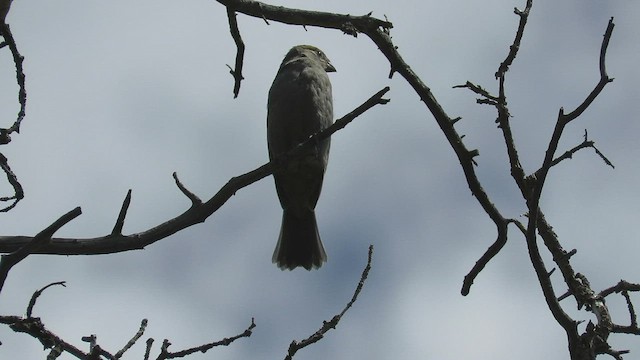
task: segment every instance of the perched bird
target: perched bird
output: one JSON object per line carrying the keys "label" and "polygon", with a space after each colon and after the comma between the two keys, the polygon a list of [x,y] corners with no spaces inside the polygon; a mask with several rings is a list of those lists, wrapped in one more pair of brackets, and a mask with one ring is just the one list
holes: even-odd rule
{"label": "perched bird", "polygon": [[[314,46],[306,45],[299,45],[292,48],[286,55],[280,66],[269,92],[268,100],[267,135],[269,156],[272,160],[308,139],[313,134],[324,129],[333,123],[333,109],[331,84],[327,73],[337,71],[322,51]],[[321,191],[324,175],[328,162],[330,138],[316,144],[298,158],[293,160],[274,173],[275,186],[283,211],[282,223],[279,238],[272,259],[281,269],[292,269],[301,266],[309,270],[320,267],[327,258],[318,230],[314,211]]]}

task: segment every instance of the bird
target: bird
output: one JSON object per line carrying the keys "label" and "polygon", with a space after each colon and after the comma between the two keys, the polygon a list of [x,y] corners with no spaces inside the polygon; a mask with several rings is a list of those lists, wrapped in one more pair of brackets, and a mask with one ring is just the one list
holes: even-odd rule
{"label": "bird", "polygon": [[[282,61],[268,94],[267,137],[269,159],[273,160],[306,140],[314,134],[333,124],[333,107],[332,88],[328,73],[337,71],[322,50],[310,45],[298,45],[290,49]],[[271,260],[282,270],[302,267],[308,270],[321,267],[328,259],[319,234],[315,213],[315,209],[322,188],[323,180],[329,157],[330,138],[319,142],[274,172],[273,176],[277,193],[283,212],[278,242]]]}

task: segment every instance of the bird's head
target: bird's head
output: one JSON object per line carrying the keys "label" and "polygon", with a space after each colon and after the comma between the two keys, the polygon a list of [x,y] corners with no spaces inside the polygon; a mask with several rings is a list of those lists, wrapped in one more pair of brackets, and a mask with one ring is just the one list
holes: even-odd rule
{"label": "bird's head", "polygon": [[310,45],[297,45],[290,49],[283,61],[283,64],[295,59],[305,57],[317,62],[321,65],[326,72],[335,72],[336,70],[322,50],[321,50],[314,46]]}

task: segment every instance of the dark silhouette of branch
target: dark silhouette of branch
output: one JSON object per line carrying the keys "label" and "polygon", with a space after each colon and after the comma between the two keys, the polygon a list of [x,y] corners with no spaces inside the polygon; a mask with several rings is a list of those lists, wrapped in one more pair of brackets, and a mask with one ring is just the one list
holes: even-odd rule
{"label": "dark silhouette of branch", "polygon": [[291,25],[312,26],[337,29],[352,36],[379,28],[389,29],[394,26],[389,22],[371,17],[371,13],[363,16],[359,16],[345,15],[325,12],[302,10],[270,5],[262,2],[249,0],[217,0],[220,4],[224,5],[227,9],[247,15],[265,20],[268,25],[268,20],[271,20]]}
{"label": "dark silhouette of branch", "polygon": [[190,199],[192,203],[192,206],[198,206],[202,204],[202,202],[200,198],[196,195],[189,191],[180,181],[178,177],[176,172],[175,171],[172,175],[176,184],[176,186],[180,189],[182,193]]}
{"label": "dark silhouette of branch", "polygon": [[[496,75],[499,85],[499,93],[496,97],[480,86],[469,82],[455,87],[468,89],[482,97],[476,102],[494,106],[498,113],[496,122],[503,135],[510,164],[511,174],[528,206],[528,223],[526,227],[518,226],[525,235],[530,258],[548,306],[555,319],[564,329],[568,337],[571,359],[591,359],[590,354],[608,354],[618,356],[625,352],[612,350],[607,342],[608,335],[615,327],[603,298],[594,292],[585,276],[574,272],[569,260],[576,250],[568,252],[563,249],[551,227],[546,221],[539,205],[543,185],[550,168],[573,156],[576,152],[584,148],[593,148],[598,156],[608,165],[614,167],[611,162],[588,138],[586,129],[583,142],[559,156],[555,157],[560,138],[566,125],[584,112],[612,79],[607,76],[605,62],[606,52],[614,25],[610,19],[601,47],[599,66],[601,78],[595,88],[575,110],[565,115],[561,108],[542,166],[530,176],[526,176],[520,162],[510,125],[511,115],[507,106],[505,83],[508,70],[516,58],[523,37],[528,16],[532,6],[532,1],[528,0],[524,10],[514,10],[520,19],[516,36],[506,58],[500,65]],[[591,324],[583,334],[579,335],[576,322],[560,306],[559,301],[571,295],[576,298],[579,308],[584,307],[595,314],[598,320],[598,325]],[[551,253],[569,289],[564,295],[556,297],[550,278],[553,271],[547,270],[538,247],[538,235],[541,236],[546,247]],[[498,240],[485,253],[466,277],[463,286],[463,293],[467,291],[473,279],[488,261],[499,252],[500,246],[506,243],[506,231],[499,232]]]}
{"label": "dark silhouette of branch", "polygon": [[[12,171],[8,163],[8,159],[0,152],[0,166],[7,177],[8,182],[13,188],[14,195],[7,197],[0,197],[0,202],[14,201],[7,206],[1,209],[0,208],[0,212],[6,212],[12,209],[16,206],[18,202],[24,198],[24,192],[22,186],[18,180],[16,175]],[[0,129],[0,133],[4,131],[4,129]]]}
{"label": "dark silhouette of branch", "polygon": [[599,295],[602,297],[605,297],[610,295],[614,293],[619,293],[623,291],[627,291],[640,292],[640,284],[630,283],[626,281],[622,280],[617,284],[611,287],[601,291]]}
{"label": "dark silhouette of branch", "polygon": [[[537,221],[540,213],[538,207],[543,188],[548,172],[552,165],[554,156],[565,127],[568,123],[576,118],[591,104],[597,95],[601,92],[605,85],[611,81],[608,77],[604,65],[604,59],[606,55],[606,51],[614,26],[612,18],[606,29],[600,52],[600,70],[601,78],[595,88],[578,107],[567,115],[564,115],[564,111],[561,107],[557,122],[547,149],[543,163],[540,170],[536,174],[533,187],[531,192],[531,196],[527,198],[527,203],[529,210],[529,222],[527,234],[527,242],[536,242],[536,231],[540,226]],[[591,299],[581,299],[577,296],[582,285],[577,281],[570,278],[575,276],[569,275],[573,272],[568,262],[557,262],[564,275],[565,280],[576,297],[579,304],[585,301],[591,301]],[[549,282],[545,295],[549,304],[556,308],[560,308],[557,304],[556,296],[552,294],[553,291]],[[546,245],[553,254],[558,248],[559,243],[549,242],[543,237]],[[546,283],[543,279],[542,274],[537,272],[541,284]],[[570,326],[567,321],[561,322],[567,331]],[[532,259],[534,266],[540,266],[539,261]],[[547,285],[543,285],[543,291],[546,286]],[[554,253],[554,260],[557,258]]]}
{"label": "dark silhouette of branch", "polygon": [[58,285],[65,287],[66,287],[66,283],[65,281],[62,281],[58,282],[54,282],[49,284],[38,290],[33,294],[26,311],[26,315],[28,318],[33,316],[32,315],[33,307],[34,307],[37,299],[47,288]]}
{"label": "dark silhouette of branch", "polygon": [[299,341],[292,341],[289,347],[285,360],[291,360],[297,351],[321,340],[328,331],[332,329],[335,329],[339,322],[346,312],[350,309],[357,299],[362,289],[370,271],[373,252],[373,245],[369,245],[368,258],[367,263],[360,278],[360,280],[351,299],[339,314],[335,315],[330,321],[323,321],[323,324],[320,329],[306,339]]}
{"label": "dark silhouette of branch", "polygon": [[151,347],[152,347],[154,340],[153,338],[149,338],[146,342],[146,347],[145,351],[144,360],[149,360],[150,356]]}
{"label": "dark silhouette of branch", "polygon": [[114,356],[116,359],[120,359],[124,353],[132,347],[139,338],[143,335],[145,330],[148,323],[148,319],[142,319],[140,327],[138,331],[125,345],[122,349],[117,352]]}
{"label": "dark silhouette of branch", "polygon": [[237,21],[237,17],[236,12],[231,9],[232,8],[227,8],[227,14],[229,23],[230,31],[236,45],[237,49],[235,64],[234,68],[228,65],[230,72],[234,79],[234,87],[233,91],[234,95],[234,98],[237,98],[240,90],[241,82],[244,78],[243,79],[242,73],[244,54],[245,46],[240,34]]}
{"label": "dark silhouette of branch", "polygon": [[[54,359],[65,352],[81,360],[88,359],[99,359],[103,357],[110,360],[117,360],[121,358],[125,352],[131,348],[144,333],[148,322],[146,319],[142,319],[141,325],[138,331],[125,345],[125,346],[114,355],[100,347],[97,343],[97,336],[93,335],[82,337],[82,341],[89,343],[90,352],[86,353],[73,345],[65,341],[47,329],[38,317],[34,317],[4,316],[0,316],[0,323],[8,325],[13,331],[25,333],[39,340],[45,348],[51,349],[47,359]],[[159,360],[178,358],[184,357],[197,352],[205,352],[216,346],[227,346],[239,338],[250,337],[253,329],[256,326],[253,318],[249,327],[240,334],[218,341],[192,348],[176,352],[169,352],[168,347],[172,344],[167,340],[164,341],[161,351],[157,358]],[[146,343],[145,359],[149,359],[149,355],[153,339],[149,338]],[[51,284],[39,291],[41,291],[52,285]]]}
{"label": "dark silhouette of branch", "polygon": [[81,214],[81,209],[77,207],[61,217],[48,227],[43,230],[38,234],[27,242],[16,249],[11,254],[3,255],[0,261],[0,293],[9,271],[15,265],[24,259],[29,255],[37,252],[49,242],[54,233],[63,226]]}
{"label": "dark silhouette of branch", "polygon": [[[272,174],[275,169],[279,168],[301,154],[309,147],[329,137],[371,108],[377,105],[386,104],[389,100],[382,98],[390,89],[386,87],[375,94],[362,104],[327,128],[315,134],[292,150],[252,171],[232,178],[210,199],[203,203],[199,203],[199,199],[185,188],[174,175],[177,185],[181,190],[192,202],[192,206],[181,214],[153,228],[139,233],[128,235],[120,234],[130,199],[129,194],[124,202],[114,229],[111,234],[101,237],[80,239],[76,238],[53,238],[31,250],[32,253],[45,254],[74,255],[89,255],[113,253],[138,249],[142,249],[146,246],[169,236],[185,228],[204,221],[221,207],[239,190],[255,182]],[[4,253],[16,251],[36,239],[25,236],[0,236],[0,252]]]}
{"label": "dark silhouette of branch", "polygon": [[110,236],[115,236],[122,235],[122,231],[127,212],[130,205],[132,191],[129,189],[125,198],[113,229]]}
{"label": "dark silhouette of branch", "polygon": [[252,317],[251,323],[247,329],[243,332],[237,335],[227,338],[222,339],[222,340],[176,352],[171,352],[167,349],[171,344],[168,340],[164,340],[161,348],[161,352],[157,358],[157,360],[161,360],[177,358],[181,358],[192,354],[198,352],[204,353],[214,347],[221,346],[227,346],[239,339],[245,337],[249,337],[252,335],[252,331],[255,327],[254,319]]}
{"label": "dark silhouette of branch", "polygon": [[17,83],[19,87],[18,96],[20,107],[16,120],[12,126],[7,129],[2,129],[5,130],[3,138],[10,141],[9,135],[14,132],[19,133],[21,123],[26,114],[26,102],[27,98],[25,82],[25,76],[23,66],[24,57],[20,54],[8,24],[0,24],[0,34],[5,40],[3,44],[6,44],[9,48],[13,56],[16,70],[16,75]]}
{"label": "dark silhouette of branch", "polygon": [[[561,162],[568,159],[572,159],[574,154],[581,150],[585,148],[593,148],[596,153],[605,163],[607,165],[614,169],[616,168],[611,161],[595,146],[595,142],[588,139],[588,133],[585,128],[584,134],[584,138],[581,143],[566,151],[561,155],[557,157],[552,161],[550,166],[552,167],[557,165]],[[541,169],[538,169],[533,175],[536,179],[540,173]]]}
{"label": "dark silhouette of branch", "polygon": [[24,318],[16,316],[0,316],[0,323],[7,324],[13,331],[25,333],[39,340],[42,345],[46,348],[56,349],[55,353],[67,352],[79,359],[87,359],[89,355],[76,347],[63,340],[53,333],[46,329],[44,325],[39,318],[28,317]]}
{"label": "dark silhouette of branch", "polygon": [[640,284],[630,283],[621,279],[617,284],[600,292],[599,297],[603,299],[608,296],[614,293],[619,293],[624,297],[627,305],[630,320],[629,325],[623,325],[613,324],[611,332],[616,333],[622,333],[640,335],[640,328],[638,327],[637,316],[635,309],[630,297],[629,292],[640,292]]}
{"label": "dark silhouette of branch", "polygon": [[[3,3],[2,9],[0,9],[0,35],[5,39],[0,46],[0,48],[8,46],[12,54],[15,64],[17,84],[19,88],[18,93],[18,99],[20,106],[16,121],[8,128],[0,128],[0,145],[8,144],[11,140],[11,134],[14,132],[19,133],[20,125],[26,114],[26,98],[27,100],[23,62],[24,58],[19,52],[17,46],[10,29],[9,25],[4,22],[4,18],[9,10],[11,2],[10,1]],[[0,201],[5,202],[12,201],[9,205],[1,209],[0,212],[6,212],[14,208],[20,200],[24,199],[24,191],[16,176],[11,170],[8,164],[8,159],[2,154],[0,154],[0,166],[6,175],[9,183],[13,189],[14,195],[6,197],[0,197]]]}
{"label": "dark silhouette of branch", "polygon": [[[487,104],[496,107],[498,114],[497,122],[505,140],[512,175],[521,189],[527,188],[524,179],[524,171],[520,163],[509,122],[510,116],[507,104],[504,86],[506,74],[517,55],[524,32],[530,10],[532,6],[532,0],[526,2],[525,9],[521,11],[516,8],[514,11],[520,18],[515,38],[504,61],[500,65],[495,75],[499,82],[499,96],[494,96],[480,86],[467,81],[465,85],[454,86],[458,88],[467,88],[484,98],[476,100],[480,104]],[[497,255],[507,242],[507,230],[509,221],[499,216],[489,214],[497,228],[498,235],[496,241],[487,249],[464,279],[461,294],[467,295],[474,280],[481,271],[493,257]],[[484,205],[485,211],[492,208],[488,205]],[[482,201],[489,201],[487,194],[482,194],[488,198]],[[476,192],[472,188],[472,193],[477,197]],[[491,211],[498,213],[497,209]]]}

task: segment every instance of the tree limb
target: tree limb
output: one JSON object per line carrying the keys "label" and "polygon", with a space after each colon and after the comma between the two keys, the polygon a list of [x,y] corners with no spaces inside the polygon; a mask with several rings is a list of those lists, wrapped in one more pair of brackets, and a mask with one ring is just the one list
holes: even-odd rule
{"label": "tree limb", "polygon": [[29,255],[33,253],[38,253],[42,248],[46,247],[53,234],[63,226],[81,214],[81,209],[77,207],[61,217],[34,237],[25,242],[15,249],[10,254],[4,255],[3,254],[0,260],[0,293],[9,272],[12,267],[24,259]]}
{"label": "tree limb", "polygon": [[373,253],[373,245],[369,245],[368,258],[367,263],[360,278],[360,280],[351,299],[340,313],[336,315],[329,321],[323,321],[322,327],[317,331],[306,339],[299,341],[292,341],[289,347],[285,360],[291,360],[297,351],[321,340],[328,331],[332,329],[335,329],[339,322],[346,312],[350,309],[357,299],[362,289],[370,271]]}
{"label": "tree limb", "polygon": [[[301,154],[309,147],[326,138],[343,128],[357,117],[376,105],[386,104],[389,100],[383,98],[384,94],[388,92],[389,88],[385,87],[351,112],[340,119],[336,120],[334,124],[315,134],[292,150],[252,171],[232,178],[210,199],[203,203],[194,202],[194,195],[190,192],[177,180],[177,183],[182,192],[188,196],[192,203],[191,207],[181,214],[165,222],[145,231],[129,235],[119,234],[128,204],[126,199],[121,210],[115,227],[111,234],[105,236],[92,238],[52,238],[48,241],[30,249],[30,253],[68,255],[90,255],[114,253],[138,249],[142,249],[146,246],[169,236],[185,228],[204,221],[221,207],[239,190],[272,174],[274,170],[282,166]],[[0,236],[0,253],[13,252],[32,242],[35,238],[24,236]]]}

